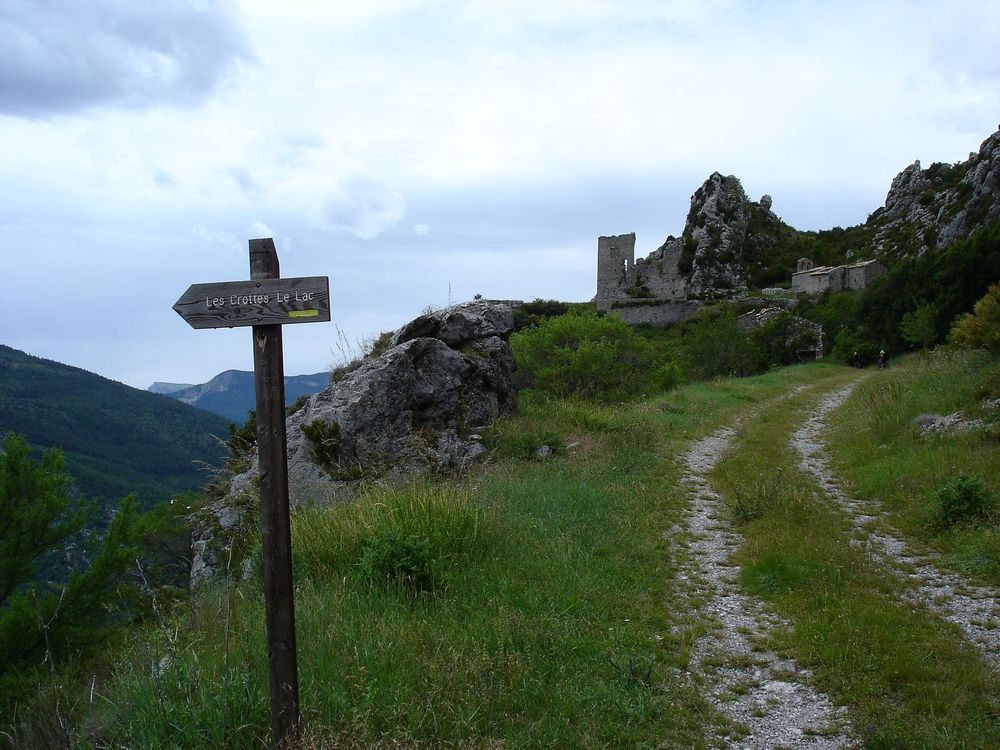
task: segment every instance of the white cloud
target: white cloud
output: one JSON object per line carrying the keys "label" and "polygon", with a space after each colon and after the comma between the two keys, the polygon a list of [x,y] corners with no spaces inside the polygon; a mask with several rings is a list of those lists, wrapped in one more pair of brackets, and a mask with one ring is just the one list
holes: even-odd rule
{"label": "white cloud", "polygon": [[397,224],[406,216],[406,203],[402,194],[376,181],[363,178],[355,178],[342,185],[335,187],[323,206],[323,222],[335,230],[349,233],[361,239],[370,240],[379,236],[387,229]]}
{"label": "white cloud", "polygon": [[242,32],[224,4],[215,0],[180,0],[168,4],[124,3],[113,0],[90,0],[84,4],[73,0],[49,0],[43,4],[24,0],[6,0],[0,7],[0,88],[0,112],[33,118],[73,112],[95,105],[107,104],[140,108],[154,103],[195,101],[210,92],[237,59],[250,57]]}
{"label": "white cloud", "polygon": [[273,238],[275,234],[273,230],[266,224],[260,221],[254,221],[248,226],[249,231],[253,236],[262,238],[267,237]]}
{"label": "white cloud", "polygon": [[427,224],[415,224],[413,228],[414,233],[420,236],[425,236],[429,234],[432,228]]}
{"label": "white cloud", "polygon": [[200,224],[192,227],[192,232],[198,237],[208,243],[220,246],[229,250],[238,249],[241,245],[235,234],[221,230],[211,229]]}

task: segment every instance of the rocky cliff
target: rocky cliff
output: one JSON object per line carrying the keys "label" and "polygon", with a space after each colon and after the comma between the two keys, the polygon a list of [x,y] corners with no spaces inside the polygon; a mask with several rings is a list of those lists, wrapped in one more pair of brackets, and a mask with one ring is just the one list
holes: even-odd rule
{"label": "rocky cliff", "polygon": [[985,139],[977,153],[970,153],[968,160],[955,164],[935,163],[923,170],[918,160],[897,175],[888,192],[884,206],[872,214],[866,225],[872,232],[870,247],[872,254],[884,257],[920,256],[929,250],[946,247],[1000,216],[1000,196],[997,189],[1000,181],[1000,131]]}
{"label": "rocky cliff", "polygon": [[692,196],[681,243],[682,248],[678,269],[689,277],[689,295],[700,296],[712,290],[744,289],[757,274],[767,256],[778,250],[793,231],[771,211],[772,199],[766,194],[757,202],[750,202],[738,178],[714,172]]}
{"label": "rocky cliff", "polygon": [[771,210],[773,200],[767,195],[751,202],[736,176],[713,173],[693,195],[681,237],[672,236],[646,257],[623,263],[616,256],[611,263],[601,255],[608,250],[598,242],[598,293],[595,299],[601,309],[647,305],[656,300],[679,301],[726,295],[742,289],[788,283],[798,258],[808,257],[819,265],[839,265],[852,260],[879,258],[886,260],[917,256],[965,237],[1000,216],[1000,131],[988,137],[967,161],[952,165],[936,163],[923,170],[919,161],[904,169],[892,182],[884,206],[874,211],[863,225],[815,232],[800,231],[786,224]]}

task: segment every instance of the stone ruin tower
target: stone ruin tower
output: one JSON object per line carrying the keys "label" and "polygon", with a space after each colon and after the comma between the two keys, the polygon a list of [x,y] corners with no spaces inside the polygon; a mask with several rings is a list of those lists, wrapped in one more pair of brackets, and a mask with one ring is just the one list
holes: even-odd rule
{"label": "stone ruin tower", "polygon": [[634,258],[636,236],[635,233],[613,236],[602,236],[598,238],[597,292],[595,298],[598,309],[609,310],[611,302],[625,296],[625,290],[629,288],[630,275],[634,273],[635,256]]}

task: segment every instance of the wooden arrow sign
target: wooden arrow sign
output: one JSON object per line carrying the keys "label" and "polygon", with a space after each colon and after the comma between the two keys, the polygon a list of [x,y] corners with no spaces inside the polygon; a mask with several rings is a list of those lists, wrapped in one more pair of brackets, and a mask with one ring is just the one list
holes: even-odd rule
{"label": "wooden arrow sign", "polygon": [[191,285],[172,308],[195,329],[252,326],[261,514],[262,561],[273,747],[283,750],[298,746],[300,720],[293,578],[292,574],[282,338],[281,324],[330,321],[329,277],[280,278],[278,258],[272,238],[250,239],[250,280]]}
{"label": "wooden arrow sign", "polygon": [[329,277],[312,277],[259,279],[255,280],[192,284],[173,306],[174,310],[195,329],[286,324],[330,321]]}

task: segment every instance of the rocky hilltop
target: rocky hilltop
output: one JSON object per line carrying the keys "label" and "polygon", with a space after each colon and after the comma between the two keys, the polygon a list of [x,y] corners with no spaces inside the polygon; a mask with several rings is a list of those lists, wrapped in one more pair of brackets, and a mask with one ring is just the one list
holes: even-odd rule
{"label": "rocky hilltop", "polygon": [[968,160],[952,165],[937,162],[924,169],[917,160],[892,181],[884,206],[872,214],[865,226],[871,229],[873,235],[869,246],[875,255],[893,257],[918,256],[929,250],[946,247],[1000,216],[1000,196],[997,189],[1000,181],[1000,130],[984,140],[978,152],[970,153]]}
{"label": "rocky hilltop", "polygon": [[766,194],[756,202],[749,201],[738,178],[714,172],[693,195],[681,240],[681,253],[679,257],[679,270],[688,277],[688,295],[700,296],[711,290],[744,288],[765,266],[762,260],[780,249],[794,231],[771,211],[772,198]]}
{"label": "rocky hilltop", "polygon": [[877,258],[885,260],[918,256],[961,239],[1000,216],[1000,197],[996,188],[1000,177],[1000,131],[988,137],[967,161],[952,165],[936,163],[923,170],[919,161],[904,169],[891,183],[884,206],[874,211],[863,225],[816,232],[799,231],[782,221],[772,209],[772,197],[765,195],[755,202],[749,199],[737,177],[714,172],[693,194],[681,237],[671,236],[647,257],[634,259],[635,235],[600,237],[598,243],[598,290],[595,300],[601,309],[630,307],[633,314],[657,301],[674,304],[677,316],[690,313],[678,303],[729,294],[752,287],[787,284],[799,258],[809,258],[820,265],[838,266],[852,260]]}

